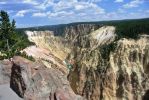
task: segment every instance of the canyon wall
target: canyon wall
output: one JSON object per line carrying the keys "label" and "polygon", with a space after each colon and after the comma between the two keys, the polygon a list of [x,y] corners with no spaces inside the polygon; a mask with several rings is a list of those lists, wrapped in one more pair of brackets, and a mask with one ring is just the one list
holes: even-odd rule
{"label": "canyon wall", "polygon": [[[84,97],[88,100],[139,100],[143,99],[144,100],[148,100],[149,82],[148,78],[149,58],[149,40],[148,35],[140,36],[137,40],[132,39],[128,39],[124,38],[116,39],[117,35],[116,35],[114,26],[103,26],[103,27],[95,25],[87,25],[82,24],[75,26],[70,26],[65,28],[63,36],[56,36],[51,32],[48,33],[51,35],[43,35],[47,32],[39,31],[41,32],[31,32],[36,34],[41,33],[43,36],[35,35],[29,36],[36,45],[37,47],[46,49],[51,52],[47,53],[52,55],[58,58],[62,65],[66,68],[68,77],[71,87],[75,93],[80,95]],[[31,54],[33,56],[39,58],[35,55]]]}

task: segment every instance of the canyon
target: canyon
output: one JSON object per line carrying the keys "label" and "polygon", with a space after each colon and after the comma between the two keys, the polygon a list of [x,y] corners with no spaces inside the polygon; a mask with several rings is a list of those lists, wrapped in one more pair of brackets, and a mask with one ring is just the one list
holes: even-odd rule
{"label": "canyon", "polygon": [[25,53],[29,56],[32,56],[35,60],[34,62],[18,56],[13,57],[11,60],[1,61],[0,64],[0,75],[2,76],[0,80],[0,84],[10,84],[11,89],[18,95],[18,98],[22,98],[26,100],[148,100],[149,98],[149,35],[140,35],[138,39],[125,38],[121,38],[117,39],[116,28],[115,26],[111,26],[90,24],[78,24],[78,25],[66,27],[63,31],[63,35],[55,35],[55,31],[49,30],[40,31],[36,31],[26,30],[25,32],[28,36],[29,40],[35,44],[28,47],[21,51]]}

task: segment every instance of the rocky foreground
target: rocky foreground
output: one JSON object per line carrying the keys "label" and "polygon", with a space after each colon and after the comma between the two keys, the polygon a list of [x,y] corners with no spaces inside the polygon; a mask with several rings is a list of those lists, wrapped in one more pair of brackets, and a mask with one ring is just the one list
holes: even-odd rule
{"label": "rocky foreground", "polygon": [[[72,90],[67,79],[66,75],[59,71],[52,68],[48,68],[41,63],[40,61],[36,62],[33,62],[18,56],[15,57],[11,60],[13,61],[1,61],[0,64],[0,76],[1,74],[0,81],[0,85],[8,84],[10,87],[12,89],[11,92],[14,91],[19,97],[16,99],[15,98],[15,96],[12,96],[13,100],[16,100],[18,100],[20,98],[22,98],[26,100],[83,100],[83,98],[75,94]],[[5,95],[7,94],[3,94],[2,97]],[[11,95],[7,95],[8,97]]]}

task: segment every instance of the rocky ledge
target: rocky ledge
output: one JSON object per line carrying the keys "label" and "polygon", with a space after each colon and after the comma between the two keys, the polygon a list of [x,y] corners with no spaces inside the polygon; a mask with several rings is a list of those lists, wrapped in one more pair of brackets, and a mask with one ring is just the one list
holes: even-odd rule
{"label": "rocky ledge", "polygon": [[82,100],[84,99],[80,96],[75,94],[71,88],[68,81],[67,80],[67,76],[60,71],[52,68],[48,68],[43,64],[39,61],[37,62],[33,62],[21,57],[17,56],[16,56],[14,57],[13,57],[12,61],[1,61],[0,64],[0,73],[1,77],[0,81],[0,85],[5,84],[10,84],[11,89],[20,97],[26,100]]}

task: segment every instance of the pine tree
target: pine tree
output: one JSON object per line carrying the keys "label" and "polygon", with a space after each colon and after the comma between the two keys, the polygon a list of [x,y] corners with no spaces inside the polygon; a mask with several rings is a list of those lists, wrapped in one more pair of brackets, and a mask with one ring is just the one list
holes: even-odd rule
{"label": "pine tree", "polygon": [[8,12],[2,11],[0,11],[0,52],[5,52],[6,56],[7,54],[8,59],[12,54],[11,48],[15,43],[16,42],[14,38],[15,34],[15,28],[16,28],[15,24],[15,20],[14,20],[11,22],[10,23],[9,16],[7,13]]}
{"label": "pine tree", "polygon": [[2,11],[0,13],[1,20],[0,23],[0,37],[1,41],[0,48],[2,49],[3,47],[4,50],[8,50],[8,41],[9,43],[8,39],[10,38],[11,31],[12,33],[11,29],[11,25],[8,14],[6,13],[8,12]]}
{"label": "pine tree", "polygon": [[27,39],[27,35],[24,32],[20,31],[21,32],[16,31],[16,27],[15,22],[16,24],[15,20],[10,21],[9,16],[7,13],[8,12],[2,11],[0,11],[0,59],[5,59],[15,56],[13,55],[17,55],[20,54],[21,56],[20,51],[28,46],[28,45],[33,44]]}

